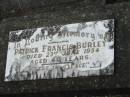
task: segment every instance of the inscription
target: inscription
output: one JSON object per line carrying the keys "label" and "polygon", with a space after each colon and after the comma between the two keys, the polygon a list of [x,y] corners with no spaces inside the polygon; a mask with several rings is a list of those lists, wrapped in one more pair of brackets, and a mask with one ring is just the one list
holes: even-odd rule
{"label": "inscription", "polygon": [[114,68],[114,20],[112,19],[107,19],[109,20],[95,21],[91,22],[79,23],[63,25],[59,25],[48,27],[44,27],[32,29],[28,29],[15,31],[11,31],[9,37],[8,52],[7,57],[6,68],[5,77],[5,81],[14,81],[27,80],[44,79],[65,78],[70,77],[74,77],[100,75],[109,75],[113,74]]}

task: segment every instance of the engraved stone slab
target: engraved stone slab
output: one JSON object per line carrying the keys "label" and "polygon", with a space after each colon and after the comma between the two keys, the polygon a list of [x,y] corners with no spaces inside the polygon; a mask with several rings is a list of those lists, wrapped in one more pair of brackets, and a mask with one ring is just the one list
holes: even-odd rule
{"label": "engraved stone slab", "polygon": [[113,74],[114,70],[114,20],[112,19],[107,19],[109,20],[96,21],[80,23],[69,24],[65,25],[58,25],[47,27],[43,27],[39,28],[29,29],[14,31],[10,31],[9,36],[8,52],[7,57],[5,76],[5,81],[15,81],[26,80],[47,79],[61,78],[76,77],[94,76],[105,75],[109,75]]}

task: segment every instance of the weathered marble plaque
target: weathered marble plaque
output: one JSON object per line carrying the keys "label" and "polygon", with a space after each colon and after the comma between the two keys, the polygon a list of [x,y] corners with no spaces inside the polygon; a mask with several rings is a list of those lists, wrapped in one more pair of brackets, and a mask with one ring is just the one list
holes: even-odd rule
{"label": "weathered marble plaque", "polygon": [[8,52],[7,57],[5,76],[5,81],[15,81],[26,80],[47,79],[63,78],[74,77],[85,77],[90,76],[109,75],[113,74],[114,70],[114,20],[112,19],[107,19],[109,20],[96,21],[90,22],[78,23],[63,25],[58,25],[47,27],[43,27],[39,28],[29,29],[14,31],[10,31],[9,36]]}

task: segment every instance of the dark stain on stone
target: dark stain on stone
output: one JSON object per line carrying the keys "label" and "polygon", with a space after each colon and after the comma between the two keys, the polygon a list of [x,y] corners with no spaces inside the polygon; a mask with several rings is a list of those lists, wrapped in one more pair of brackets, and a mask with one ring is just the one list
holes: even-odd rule
{"label": "dark stain on stone", "polygon": [[37,29],[26,29],[25,31],[24,29],[20,35],[15,34],[19,32],[17,31],[12,31],[9,35],[9,41],[12,42],[18,42],[22,40],[23,39],[29,39],[33,34],[36,30]]}

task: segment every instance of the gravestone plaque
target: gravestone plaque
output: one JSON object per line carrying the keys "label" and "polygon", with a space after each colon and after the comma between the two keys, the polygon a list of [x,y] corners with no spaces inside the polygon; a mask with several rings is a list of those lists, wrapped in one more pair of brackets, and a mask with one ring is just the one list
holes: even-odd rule
{"label": "gravestone plaque", "polygon": [[47,79],[63,78],[74,77],[85,77],[90,76],[109,75],[113,74],[114,70],[114,20],[112,19],[107,19],[109,20],[96,21],[90,22],[78,23],[63,25],[59,25],[29,29],[14,31],[10,31],[9,36],[9,40],[7,58],[5,76],[5,81],[15,81],[26,80]]}

